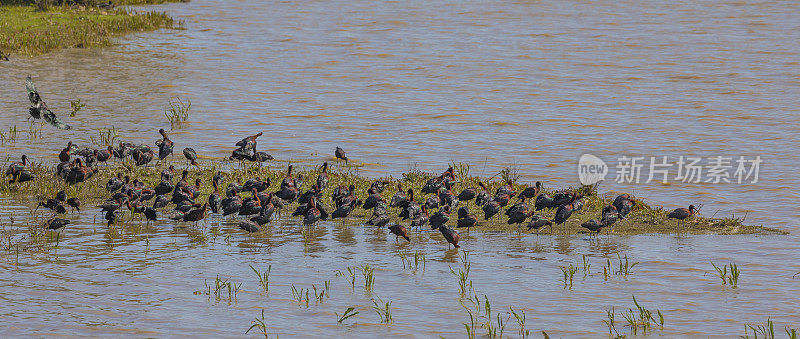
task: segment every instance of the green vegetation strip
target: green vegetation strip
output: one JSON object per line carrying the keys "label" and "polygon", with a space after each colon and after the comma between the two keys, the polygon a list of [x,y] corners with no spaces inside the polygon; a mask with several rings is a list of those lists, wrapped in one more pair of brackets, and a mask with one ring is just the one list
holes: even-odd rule
{"label": "green vegetation strip", "polygon": [[[110,45],[113,37],[133,32],[148,31],[166,28],[177,28],[181,25],[164,12],[149,11],[141,12],[124,8],[104,9],[94,6],[52,6],[43,11],[33,4],[15,3],[4,2],[0,6],[0,51],[7,55],[35,56],[58,49],[74,47],[81,48]],[[152,1],[135,1],[127,1],[137,4],[152,3]]]}

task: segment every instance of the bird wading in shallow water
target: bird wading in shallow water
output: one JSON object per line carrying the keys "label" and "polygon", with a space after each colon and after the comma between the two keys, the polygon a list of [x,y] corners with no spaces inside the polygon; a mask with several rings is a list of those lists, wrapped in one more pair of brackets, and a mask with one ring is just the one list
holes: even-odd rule
{"label": "bird wading in shallow water", "polygon": [[348,162],[348,158],[345,153],[345,151],[341,148],[337,146],[335,150],[335,156],[337,159],[344,160],[347,165]]}

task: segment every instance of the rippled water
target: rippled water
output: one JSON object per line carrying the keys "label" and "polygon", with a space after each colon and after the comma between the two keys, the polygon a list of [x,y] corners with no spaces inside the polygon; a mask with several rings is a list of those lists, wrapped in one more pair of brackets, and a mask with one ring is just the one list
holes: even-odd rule
{"label": "rippled water", "polygon": [[[76,128],[68,132],[43,129],[44,139],[1,146],[3,155],[53,159],[67,139],[86,144],[99,127],[117,126],[124,139],[155,141],[155,129],[169,125],[161,114],[169,97],[178,96],[192,100],[191,123],[173,132],[177,147],[190,146],[207,156],[225,156],[242,136],[264,131],[259,146],[281,160],[321,159],[339,145],[355,160],[367,163],[362,172],[374,176],[398,174],[415,165],[438,173],[450,160],[471,163],[473,173],[489,176],[506,166],[517,166],[524,179],[557,186],[576,185],[576,162],[581,153],[593,153],[612,164],[618,156],[761,156],[764,160],[757,184],[602,184],[601,190],[628,191],[669,208],[700,202],[704,215],[747,215],[747,223],[762,223],[795,232],[798,218],[795,132],[800,128],[797,100],[800,90],[799,3],[787,1],[727,2],[571,2],[549,1],[489,2],[281,2],[196,0],[190,3],[156,6],[186,21],[186,30],[133,34],[112,48],[68,50],[0,64],[0,131],[15,125],[27,131],[24,75],[32,74],[45,100],[64,117],[71,99],[81,98],[88,106],[68,121]],[[275,334],[462,336],[465,315],[455,298],[455,280],[446,267],[457,257],[432,235],[416,235],[411,247],[427,252],[430,261],[423,276],[405,273],[394,254],[398,245],[382,231],[321,225],[319,241],[308,248],[290,224],[266,239],[252,240],[238,233],[203,246],[186,237],[187,229],[158,225],[148,242],[127,239],[111,248],[103,226],[93,226],[87,212],[81,224],[66,231],[57,255],[21,256],[19,265],[5,254],[0,280],[6,293],[0,310],[11,334],[170,335],[240,335],[263,306]],[[475,287],[498,304],[526,309],[531,327],[566,337],[602,335],[606,307],[631,307],[630,295],[666,313],[665,334],[695,336],[740,335],[742,323],[773,319],[798,325],[795,306],[800,283],[790,277],[800,270],[796,261],[797,236],[658,236],[575,238],[474,234],[463,246],[472,252]],[[558,267],[587,254],[600,266],[600,256],[618,251],[642,262],[629,280],[604,282],[597,275],[578,280],[572,291],[561,288]],[[363,263],[377,266],[375,295],[394,301],[395,325],[389,328],[372,324],[377,319],[361,289],[352,293],[332,270]],[[190,294],[218,273],[245,284],[236,304],[218,303]],[[307,309],[293,305],[288,285],[315,285],[330,277],[334,283],[331,302]],[[709,273],[711,261],[740,263],[743,272],[739,290],[723,289]],[[257,295],[248,264],[264,266],[273,263],[276,288],[269,298]],[[336,326],[334,314],[349,305],[362,305],[355,326]]]}

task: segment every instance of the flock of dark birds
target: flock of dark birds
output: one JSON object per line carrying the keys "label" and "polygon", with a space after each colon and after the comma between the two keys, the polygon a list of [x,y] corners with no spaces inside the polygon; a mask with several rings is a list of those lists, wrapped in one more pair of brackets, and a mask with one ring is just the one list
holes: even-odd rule
{"label": "flock of dark birds", "polygon": [[[539,181],[517,193],[509,179],[493,193],[481,182],[456,194],[452,190],[457,180],[451,167],[438,176],[428,180],[422,188],[423,200],[416,199],[414,190],[402,188],[402,183],[397,183],[397,192],[388,200],[383,195],[389,182],[378,180],[370,185],[363,200],[359,198],[354,185],[333,187],[331,195],[332,213],[328,212],[323,196],[328,188],[328,162],[323,163],[315,180],[304,192],[305,179],[302,175],[294,176],[291,163],[277,190],[270,191],[271,179],[253,178],[226,183],[224,194],[220,191],[225,181],[222,172],[217,172],[212,179],[213,192],[201,203],[201,178],[189,183],[189,168],[197,165],[197,153],[191,148],[185,148],[182,152],[187,161],[187,169],[182,170],[177,181],[173,184],[176,169],[171,165],[160,173],[160,184],[150,188],[143,182],[121,173],[107,181],[105,188],[111,195],[99,208],[109,226],[115,224],[123,211],[144,215],[147,221],[156,221],[161,213],[171,220],[198,223],[211,213],[224,216],[244,216],[248,219],[238,221],[239,228],[250,233],[259,232],[261,228],[295,201],[298,205],[291,215],[302,219],[304,225],[312,225],[321,220],[348,218],[357,208],[373,212],[364,224],[388,228],[392,234],[410,241],[408,228],[400,223],[389,225],[392,219],[388,208],[399,208],[399,218],[410,222],[408,227],[420,229],[428,225],[433,230],[439,230],[448,243],[459,248],[459,233],[446,225],[451,219],[452,210],[457,210],[456,228],[470,228],[479,222],[465,202],[474,200],[474,205],[482,211],[484,220],[488,220],[503,212],[509,225],[526,225],[528,230],[537,230],[546,226],[561,225],[584,207],[585,196],[573,189],[547,194]],[[174,144],[164,129],[159,129],[161,138],[155,142],[157,153],[148,146],[121,142],[117,146],[104,149],[80,149],[71,142],[60,152],[55,175],[71,185],[86,181],[98,171],[97,164],[129,157],[136,166],[145,166],[157,158],[160,162],[173,154]],[[602,208],[600,217],[583,223],[582,227],[597,233],[629,215],[636,203],[629,194],[621,194],[610,204]],[[231,160],[263,162],[274,158],[268,154],[256,150],[257,140],[262,132],[240,140],[230,156]],[[28,78],[26,83],[32,105],[30,110],[58,128],[69,129],[46,106]],[[41,202],[36,206],[51,209],[56,215],[68,213],[64,204],[80,212],[81,202],[75,197],[69,198],[63,190],[54,197]],[[5,172],[11,183],[31,181],[35,177],[28,168],[28,156],[22,155],[21,161],[10,164]],[[688,208],[679,208],[668,214],[669,218],[684,220],[696,214],[695,205]],[[47,228],[57,230],[69,224],[70,220],[54,217],[44,222]],[[349,161],[344,150],[337,147],[334,154],[337,160]],[[555,210],[554,218],[548,219],[535,213],[547,209]],[[250,194],[243,199],[242,193]]]}

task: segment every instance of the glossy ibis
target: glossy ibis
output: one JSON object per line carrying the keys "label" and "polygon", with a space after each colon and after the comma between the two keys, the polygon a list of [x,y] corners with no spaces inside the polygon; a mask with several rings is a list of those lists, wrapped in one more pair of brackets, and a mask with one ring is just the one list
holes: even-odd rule
{"label": "glossy ibis", "polygon": [[246,221],[239,221],[238,226],[241,229],[249,233],[255,233],[260,231],[259,225],[254,222],[249,220],[244,220]]}
{"label": "glossy ibis", "polygon": [[21,162],[17,162],[11,163],[8,167],[5,172],[6,176],[11,176],[9,183],[19,182],[20,183],[33,180],[34,177],[26,168],[28,161],[27,155],[22,155]]}
{"label": "glossy ibis", "polygon": [[633,200],[630,194],[625,193],[617,196],[614,200],[612,204],[616,209],[618,212],[621,208],[623,202],[627,200]]}
{"label": "glossy ibis", "polygon": [[77,210],[79,213],[80,211],[81,202],[77,197],[73,197],[66,200],[67,205],[68,205],[75,210]]}
{"label": "glossy ibis", "polygon": [[98,162],[106,162],[112,158],[113,154],[113,147],[109,145],[107,149],[99,150],[95,150],[95,157],[97,158]]}
{"label": "glossy ibis", "polygon": [[221,205],[222,203],[223,216],[225,216],[238,213],[242,206],[243,199],[237,195],[233,195],[222,200]]}
{"label": "glossy ibis", "polygon": [[168,194],[163,194],[157,196],[153,204],[153,209],[158,209],[166,207],[169,203],[171,199]]}
{"label": "glossy ibis", "polygon": [[591,219],[581,224],[581,227],[588,229],[590,232],[594,232],[599,233],[602,228],[606,225],[596,219]]}
{"label": "glossy ibis", "polygon": [[440,205],[440,200],[439,196],[434,194],[427,198],[425,205],[430,210],[438,208]]}
{"label": "glossy ibis", "polygon": [[144,210],[143,214],[144,214],[146,219],[148,222],[157,220],[157,213],[154,207],[146,207]]}
{"label": "glossy ibis", "polygon": [[380,212],[378,208],[373,209],[373,213],[372,217],[365,223],[368,225],[372,225],[380,227],[382,227],[386,225],[390,222],[390,218],[386,212],[385,211],[381,212]]}
{"label": "glossy ibis", "polygon": [[442,225],[438,227],[438,228],[441,233],[448,243],[453,245],[455,248],[459,248],[458,244],[460,239],[460,236],[458,232],[446,226]]}
{"label": "glossy ibis", "polygon": [[[320,210],[316,206],[316,199],[310,199],[308,205],[305,216],[303,220],[304,225],[311,225],[315,223],[320,220],[321,214]],[[333,217],[335,219],[336,212],[334,212]]]}
{"label": "glossy ibis", "polygon": [[407,229],[403,226],[399,224],[394,224],[396,225],[389,226],[388,228],[391,233],[395,235],[396,235],[396,240],[398,237],[402,237],[410,243],[410,239],[408,235]]}
{"label": "glossy ibis", "polygon": [[519,198],[532,199],[536,197],[539,193],[541,190],[541,183],[540,181],[536,181],[535,186],[531,187],[528,187],[523,190],[518,197]]}
{"label": "glossy ibis", "polygon": [[397,187],[398,191],[397,192],[392,198],[389,205],[391,207],[399,207],[404,206],[406,205],[408,201],[408,197],[403,190],[402,184],[398,183],[397,182]]}
{"label": "glossy ibis", "polygon": [[195,223],[204,219],[206,215],[208,204],[206,203],[200,208],[199,208],[191,210],[184,215],[183,220],[185,222],[195,222]]}
{"label": "glossy ibis", "polygon": [[467,227],[467,228],[472,227],[477,223],[477,219],[475,215],[471,214],[467,206],[462,206],[458,211],[458,215],[457,226],[458,228]]}
{"label": "glossy ibis", "polygon": [[572,203],[578,196],[577,192],[573,190],[569,191],[565,191],[559,192],[553,195],[551,206],[553,208],[558,208],[558,207]]}
{"label": "glossy ibis", "polygon": [[401,205],[402,209],[399,217],[405,220],[409,219],[413,220],[416,215],[420,213],[420,207],[418,203],[414,199],[414,194],[413,190],[409,187],[407,194],[408,199],[406,200],[405,204]]}
{"label": "glossy ibis", "polygon": [[572,204],[567,204],[559,207],[556,211],[555,217],[554,217],[553,221],[556,225],[560,225],[567,221],[572,214],[574,209]]}
{"label": "glossy ibis", "polygon": [[213,188],[214,188],[213,192],[209,195],[208,200],[208,204],[210,208],[212,213],[219,214],[222,209],[222,200],[220,196],[218,185],[216,181],[212,181]]}
{"label": "glossy ibis", "polygon": [[64,227],[72,222],[69,220],[58,218],[51,218],[45,222],[46,227],[51,230],[57,230]]}
{"label": "glossy ibis", "polygon": [[50,110],[42,99],[35,87],[30,76],[26,77],[26,88],[28,92],[28,97],[32,105],[29,110],[30,115],[35,119],[43,118],[46,122],[59,129],[69,130],[71,127],[63,122]]}
{"label": "glossy ibis", "polygon": [[465,189],[460,192],[458,196],[458,200],[463,201],[467,201],[471,200],[475,198],[477,194],[477,190],[474,188],[470,187]]}
{"label": "glossy ibis", "polygon": [[147,146],[141,146],[135,148],[131,151],[131,155],[135,162],[136,166],[142,166],[146,165],[152,161],[154,156],[154,151]]}
{"label": "glossy ibis", "polygon": [[196,161],[197,159],[197,155],[196,151],[192,148],[184,148],[182,152],[184,156],[187,160],[188,162],[187,167],[189,163],[190,164],[199,167]]}
{"label": "glossy ibis", "polygon": [[619,218],[623,219],[625,218],[631,213],[632,209],[636,204],[637,203],[633,200],[622,200],[616,208],[617,208],[617,212],[619,216]]}
{"label": "glossy ibis", "polygon": [[427,208],[423,205],[414,215],[411,219],[411,226],[414,227],[420,228],[427,224],[429,220],[429,216]]}
{"label": "glossy ibis", "polygon": [[492,200],[492,196],[489,193],[487,188],[483,182],[479,182],[480,191],[478,191],[476,195],[475,202],[477,206],[482,206],[486,204],[488,202]]}
{"label": "glossy ibis", "polygon": [[73,147],[72,141],[69,141],[67,145],[59,154],[59,160],[62,162],[69,162],[70,160]]}
{"label": "glossy ibis", "polygon": [[98,172],[96,168],[92,168],[83,165],[82,159],[78,158],[80,159],[76,159],[76,166],[72,168],[69,172],[66,177],[66,182],[70,185],[72,185],[83,182],[91,177],[94,173]]}
{"label": "glossy ibis", "polygon": [[374,192],[366,198],[362,207],[366,210],[369,210],[376,207],[378,204],[384,202],[384,200],[379,192]]}
{"label": "glossy ibis", "polygon": [[345,153],[345,151],[341,148],[337,146],[334,154],[337,160],[338,159],[343,160],[347,163],[346,164],[348,163],[348,158]]}
{"label": "glossy ibis", "polygon": [[159,129],[159,133],[162,137],[162,139],[155,142],[155,144],[159,149],[158,156],[159,160],[163,160],[169,155],[173,154],[174,143],[170,140],[165,130],[162,128]]}
{"label": "glossy ibis", "polygon": [[538,215],[533,215],[530,222],[529,222],[527,226],[528,230],[534,229],[538,232],[539,229],[545,226],[550,226],[552,233],[552,222]]}
{"label": "glossy ibis", "polygon": [[435,229],[446,224],[450,218],[450,206],[446,205],[440,209],[430,217],[429,222],[431,226],[431,229]]}
{"label": "glossy ibis", "polygon": [[606,225],[609,226],[613,225],[618,220],[619,216],[616,208],[612,205],[608,205],[603,208],[601,212],[601,222]]}
{"label": "glossy ibis", "polygon": [[484,212],[484,216],[485,220],[489,220],[492,217],[498,213],[499,213],[501,208],[499,203],[495,200],[491,200],[483,205],[482,208]]}
{"label": "glossy ibis", "polygon": [[237,182],[230,182],[227,187],[226,190],[226,197],[231,197],[238,194],[243,190],[243,186],[241,184],[240,179],[237,178]]}
{"label": "glossy ibis", "polygon": [[320,191],[324,191],[327,188],[329,180],[327,171],[328,167],[328,163],[324,162],[318,175],[316,182],[316,184]]}
{"label": "glossy ibis", "polygon": [[696,214],[696,209],[694,205],[689,205],[689,208],[678,208],[674,210],[667,215],[668,218],[671,218],[680,220],[684,220]]}
{"label": "glossy ibis", "polygon": [[452,183],[446,182],[443,188],[439,191],[438,195],[440,200],[440,205],[448,205],[452,208],[458,207],[459,200],[454,194],[451,189]]}

